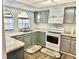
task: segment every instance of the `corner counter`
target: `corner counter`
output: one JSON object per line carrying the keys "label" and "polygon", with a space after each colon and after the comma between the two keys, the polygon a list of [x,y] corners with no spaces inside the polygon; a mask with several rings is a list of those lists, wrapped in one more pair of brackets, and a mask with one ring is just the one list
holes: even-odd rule
{"label": "corner counter", "polygon": [[15,50],[20,48],[24,46],[24,42],[22,42],[12,38],[8,38],[6,41],[6,52],[8,53]]}

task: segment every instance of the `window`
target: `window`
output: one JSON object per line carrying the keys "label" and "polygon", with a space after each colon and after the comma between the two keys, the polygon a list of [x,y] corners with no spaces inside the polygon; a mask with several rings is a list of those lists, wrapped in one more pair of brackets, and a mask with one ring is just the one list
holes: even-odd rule
{"label": "window", "polygon": [[75,18],[76,14],[75,15],[76,9],[75,7],[67,7],[65,8],[64,19],[64,23],[67,24],[75,24],[76,22]]}
{"label": "window", "polygon": [[23,12],[18,15],[18,20],[19,28],[20,30],[25,29],[29,29],[30,27],[30,20],[26,12]]}
{"label": "window", "polygon": [[13,28],[13,18],[11,17],[5,17],[4,20],[4,29],[7,30],[12,30]]}
{"label": "window", "polygon": [[19,18],[18,22],[19,24],[19,29],[26,29],[30,28],[30,20],[25,18]]}
{"label": "window", "polygon": [[10,12],[4,10],[4,30],[9,31],[9,30],[13,30],[14,29],[13,22],[13,18],[11,14],[10,13]]}

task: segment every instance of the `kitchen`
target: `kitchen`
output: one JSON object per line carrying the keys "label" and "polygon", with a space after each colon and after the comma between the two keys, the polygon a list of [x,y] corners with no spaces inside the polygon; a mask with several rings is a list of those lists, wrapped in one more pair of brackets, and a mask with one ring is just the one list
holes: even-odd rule
{"label": "kitchen", "polygon": [[34,0],[36,1],[30,0],[3,0],[3,9],[4,25],[4,30],[5,34],[6,46],[7,59],[76,59],[76,1],[74,0],[68,0],[70,1],[63,0],[65,1],[57,0]]}

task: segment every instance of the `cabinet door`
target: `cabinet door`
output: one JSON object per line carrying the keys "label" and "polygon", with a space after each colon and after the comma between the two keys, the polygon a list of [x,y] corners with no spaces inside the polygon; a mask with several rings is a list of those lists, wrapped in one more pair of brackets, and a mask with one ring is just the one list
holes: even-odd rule
{"label": "cabinet door", "polygon": [[43,11],[34,12],[34,22],[37,23],[48,23],[49,11],[47,10]]}
{"label": "cabinet door", "polygon": [[32,35],[32,45],[37,44],[37,32],[33,32]]}
{"label": "cabinet door", "polygon": [[46,33],[41,33],[41,44],[45,46],[46,42]]}
{"label": "cabinet door", "polygon": [[75,19],[75,8],[73,7],[69,7],[71,8],[65,8],[65,15],[64,19],[65,23],[69,24],[73,24]]}
{"label": "cabinet door", "polygon": [[70,40],[68,39],[62,39],[60,42],[60,50],[66,52],[70,52]]}
{"label": "cabinet door", "polygon": [[40,23],[48,23],[49,11],[47,10],[45,11],[41,11],[40,14]]}
{"label": "cabinet door", "polygon": [[40,12],[34,12],[34,22],[36,23],[40,23]]}
{"label": "cabinet door", "polygon": [[8,53],[7,55],[7,59],[24,59],[24,47],[23,47],[21,48],[20,48]]}
{"label": "cabinet door", "polygon": [[38,35],[38,42],[40,45],[45,46],[46,42],[45,38],[46,40],[46,33],[42,32],[39,32]]}
{"label": "cabinet door", "polygon": [[76,55],[76,42],[77,41],[73,40],[71,42],[71,54]]}
{"label": "cabinet door", "polygon": [[31,35],[26,34],[25,36],[24,34],[24,39],[25,47],[23,48],[27,48],[31,46]]}

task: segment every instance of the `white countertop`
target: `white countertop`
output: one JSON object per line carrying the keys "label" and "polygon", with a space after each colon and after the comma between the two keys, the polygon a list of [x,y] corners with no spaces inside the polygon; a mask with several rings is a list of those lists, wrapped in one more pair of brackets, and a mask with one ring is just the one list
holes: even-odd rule
{"label": "white countertop", "polygon": [[6,52],[8,53],[21,47],[24,46],[24,42],[22,42],[13,38],[10,37],[15,34],[15,35],[24,34],[21,32],[12,32],[10,33],[5,33],[6,45]]}
{"label": "white countertop", "polygon": [[7,53],[17,49],[23,46],[24,46],[24,42],[19,41],[13,38],[11,38],[11,36],[20,35],[33,32],[39,31],[44,32],[46,31],[38,30],[32,30],[34,31],[24,32],[11,32],[5,33],[6,43],[6,51]]}
{"label": "white countertop", "polygon": [[6,42],[6,52],[8,53],[19,48],[24,46],[24,43],[15,39],[11,38],[8,38]]}
{"label": "white countertop", "polygon": [[32,31],[26,32],[18,32],[20,31],[15,32],[11,32],[5,33],[5,36],[9,36],[7,37],[11,36],[20,35],[30,33],[38,31],[44,32],[48,32],[46,30],[42,30],[38,29],[40,30],[36,29],[37,30],[33,29]]}
{"label": "white countertop", "polygon": [[[5,33],[6,39],[6,49],[7,53],[17,49],[23,46],[24,46],[24,42],[19,41],[15,39],[11,38],[11,36],[20,35],[33,32],[39,31],[44,32],[49,32],[46,30],[34,29],[32,30],[34,31],[24,32],[15,32]],[[72,36],[72,37],[76,37],[76,35],[65,34],[63,33],[60,35]]]}
{"label": "white countertop", "polygon": [[73,37],[77,37],[76,36],[75,34],[68,34],[62,33],[61,35],[69,36]]}

